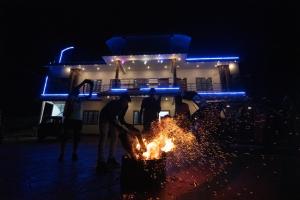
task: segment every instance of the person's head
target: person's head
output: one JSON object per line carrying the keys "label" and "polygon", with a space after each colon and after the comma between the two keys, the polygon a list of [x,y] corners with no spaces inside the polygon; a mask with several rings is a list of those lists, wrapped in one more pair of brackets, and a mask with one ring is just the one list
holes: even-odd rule
{"label": "person's head", "polygon": [[153,88],[151,88],[149,92],[149,95],[153,97],[156,93],[156,90]]}
{"label": "person's head", "polygon": [[73,97],[78,97],[80,92],[79,88],[76,87],[71,91],[70,96]]}
{"label": "person's head", "polygon": [[120,97],[119,101],[121,102],[122,106],[126,107],[127,105],[128,107],[128,103],[131,102],[131,97],[127,94],[122,94]]}
{"label": "person's head", "polygon": [[181,95],[177,95],[176,97],[175,95],[175,104],[181,104],[182,102],[182,96]]}

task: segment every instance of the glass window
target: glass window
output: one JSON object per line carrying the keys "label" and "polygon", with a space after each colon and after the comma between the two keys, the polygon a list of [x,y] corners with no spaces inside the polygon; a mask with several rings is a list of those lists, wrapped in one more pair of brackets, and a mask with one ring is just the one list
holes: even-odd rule
{"label": "glass window", "polygon": [[139,113],[141,112],[137,111],[133,111],[133,125],[140,125],[139,118]]}
{"label": "glass window", "polygon": [[99,111],[95,110],[86,110],[84,111],[83,112],[83,124],[92,125],[98,124]]}
{"label": "glass window", "polygon": [[160,110],[159,117],[159,121],[160,121],[162,117],[169,115],[170,115],[170,111],[168,110],[162,110],[161,112]]}
{"label": "glass window", "polygon": [[[93,87],[93,91],[92,92],[96,93],[101,92],[101,88],[102,80],[92,80],[94,85]],[[90,85],[88,84],[84,84],[81,89],[81,92],[84,93],[89,93],[90,89]]]}
{"label": "glass window", "polygon": [[211,77],[207,78],[203,77],[197,77],[196,80],[196,90],[199,91],[209,91],[213,90],[212,79]]}

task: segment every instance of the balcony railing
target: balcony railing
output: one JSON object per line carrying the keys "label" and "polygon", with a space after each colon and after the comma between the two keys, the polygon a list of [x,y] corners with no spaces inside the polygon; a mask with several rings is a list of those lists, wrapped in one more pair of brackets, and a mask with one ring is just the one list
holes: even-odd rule
{"label": "balcony railing", "polygon": [[[144,82],[140,80],[134,79],[120,79],[118,80],[112,79],[110,84],[103,84],[96,86],[98,87],[93,89],[95,93],[108,91],[113,88],[129,89],[142,88],[165,88],[174,87],[173,82],[171,82],[170,78],[168,81],[164,80],[165,81],[159,81],[162,79],[148,79]],[[207,85],[207,84],[185,83],[181,82],[177,83],[176,87],[180,87],[182,91],[222,91],[222,87],[220,83],[214,83]],[[83,93],[87,93],[88,92],[87,88],[83,88]]]}

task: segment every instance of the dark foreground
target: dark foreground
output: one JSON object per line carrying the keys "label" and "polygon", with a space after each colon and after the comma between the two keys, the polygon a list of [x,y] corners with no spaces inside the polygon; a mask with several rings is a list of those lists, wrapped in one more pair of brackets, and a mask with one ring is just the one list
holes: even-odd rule
{"label": "dark foreground", "polygon": [[[146,192],[123,192],[120,183],[120,170],[104,174],[97,174],[95,170],[97,143],[98,137],[84,137],[79,149],[79,160],[75,162],[71,160],[71,145],[67,146],[66,158],[63,163],[57,162],[58,150],[58,143],[54,140],[48,140],[38,144],[34,138],[22,138],[18,140],[4,140],[0,147],[0,199],[96,199],[208,199],[300,199],[300,187],[298,183],[300,179],[300,148],[296,148],[284,147],[273,149],[267,151],[255,146],[236,146],[233,150],[236,154],[231,166],[218,176],[214,176],[204,169],[198,169],[191,166],[178,171],[168,172],[168,180],[165,187],[158,191]],[[123,153],[122,148],[118,148],[118,158],[120,162]]]}

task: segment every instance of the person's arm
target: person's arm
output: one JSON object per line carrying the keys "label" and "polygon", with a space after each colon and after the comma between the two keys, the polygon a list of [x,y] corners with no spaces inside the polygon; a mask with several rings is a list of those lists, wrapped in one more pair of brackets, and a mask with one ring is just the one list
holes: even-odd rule
{"label": "person's arm", "polygon": [[128,105],[126,108],[122,110],[118,116],[120,123],[126,126],[129,124],[125,121],[125,119],[124,118],[126,113],[128,109]]}
{"label": "person's arm", "polygon": [[87,83],[87,85],[88,83],[90,87],[89,88],[89,95],[82,98],[87,99],[92,97],[92,93],[93,91],[94,85],[93,81],[89,79],[85,79],[85,80],[81,82],[78,86],[75,87],[78,89],[80,89],[83,85]]}
{"label": "person's arm", "polygon": [[161,110],[161,97],[160,95],[156,101],[157,109],[157,113],[159,114]]}
{"label": "person's arm", "polygon": [[142,123],[142,119],[144,108],[145,104],[144,106],[145,102],[144,104],[144,100],[143,98],[142,102],[139,114],[139,123],[141,124]]}

